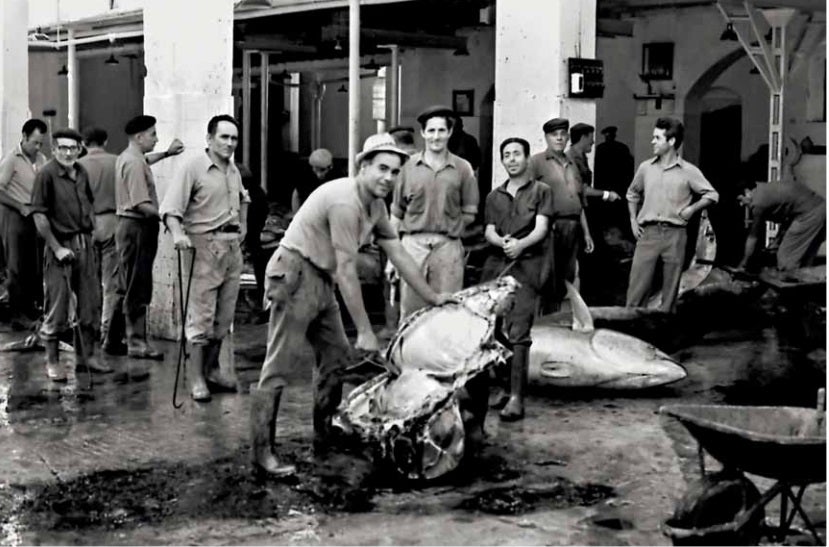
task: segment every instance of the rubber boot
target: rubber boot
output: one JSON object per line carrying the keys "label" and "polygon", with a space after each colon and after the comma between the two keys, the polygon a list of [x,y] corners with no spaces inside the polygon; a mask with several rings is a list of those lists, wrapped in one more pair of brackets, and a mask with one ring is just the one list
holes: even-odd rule
{"label": "rubber boot", "polygon": [[106,323],[102,326],[101,341],[103,351],[108,355],[119,356],[127,355],[128,348],[124,341],[125,320],[123,314],[117,307],[113,312],[111,317],[107,318]]}
{"label": "rubber boot", "polygon": [[162,360],[164,356],[162,352],[157,351],[148,344],[146,340],[146,314],[133,319],[126,317],[127,345],[127,355],[132,358],[141,359]]}
{"label": "rubber boot", "polygon": [[493,368],[493,373],[494,379],[493,383],[495,388],[489,398],[489,407],[496,410],[502,409],[508,401],[510,396],[509,387],[509,382],[510,368],[506,364],[502,364]]}
{"label": "rubber boot", "polygon": [[53,381],[58,382],[65,382],[67,379],[66,373],[59,360],[59,341],[56,339],[50,339],[48,340],[43,340],[46,352],[46,369],[48,378]]}
{"label": "rubber boot", "polygon": [[276,423],[282,391],[281,387],[274,390],[251,388],[251,439],[252,461],[254,471],[258,474],[276,478],[283,478],[293,475],[296,471],[294,465],[282,465],[274,454],[275,434]]}
{"label": "rubber boot", "polygon": [[191,398],[197,402],[207,402],[211,400],[211,393],[207,386],[204,374],[205,363],[206,359],[206,346],[190,344],[190,366],[187,372],[190,378]]}
{"label": "rubber boot", "polygon": [[342,399],[342,382],[338,375],[334,374],[318,383],[314,395],[313,419],[314,433],[314,449],[319,452],[329,450],[336,442],[336,431],[332,428],[331,420]]}
{"label": "rubber boot", "polygon": [[517,421],[523,419],[524,415],[524,394],[527,382],[529,347],[524,345],[516,345],[513,349],[513,354],[511,362],[510,393],[510,397],[507,403],[499,414],[502,421]]}
{"label": "rubber boot", "polygon": [[[76,371],[99,373],[103,374],[113,372],[112,368],[100,361],[97,350],[97,344],[94,330],[84,327],[74,328],[75,347],[76,355]],[[83,340],[78,340],[79,330]]]}
{"label": "rubber boot", "polygon": [[238,382],[236,378],[224,373],[221,368],[220,363],[220,359],[222,344],[222,340],[211,340],[205,347],[205,378],[208,388],[213,392],[225,392],[234,393],[238,391],[237,386]]}

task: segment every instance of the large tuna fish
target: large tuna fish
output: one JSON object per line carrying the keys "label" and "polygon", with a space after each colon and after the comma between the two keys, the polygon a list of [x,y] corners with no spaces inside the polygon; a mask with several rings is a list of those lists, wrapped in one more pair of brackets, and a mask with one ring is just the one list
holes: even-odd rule
{"label": "large tuna fish", "polygon": [[668,355],[654,346],[632,336],[611,330],[595,329],[588,308],[574,287],[567,282],[567,289],[572,307],[573,323],[571,328],[542,323],[533,327],[529,363],[530,381],[563,387],[594,387],[626,390],[647,388],[666,384],[683,379],[686,375],[685,369]]}
{"label": "large tuna fish", "polygon": [[502,278],[456,292],[456,302],[420,310],[408,318],[390,341],[385,356],[391,367],[400,370],[399,377],[384,373],[355,388],[342,402],[333,423],[347,433],[355,434],[379,449],[380,456],[406,477],[432,479],[454,469],[462,457],[464,449],[464,429],[457,397],[468,380],[492,366],[506,361],[510,353],[495,337],[495,319],[511,307],[518,284],[511,276]]}

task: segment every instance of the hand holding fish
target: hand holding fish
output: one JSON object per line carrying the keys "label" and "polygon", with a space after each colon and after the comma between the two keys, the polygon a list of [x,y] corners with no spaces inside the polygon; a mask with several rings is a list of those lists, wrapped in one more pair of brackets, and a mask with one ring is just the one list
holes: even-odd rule
{"label": "hand holding fish", "polygon": [[358,350],[363,350],[371,352],[379,351],[380,345],[378,340],[373,330],[370,329],[363,332],[358,332],[357,339],[355,343],[355,348]]}

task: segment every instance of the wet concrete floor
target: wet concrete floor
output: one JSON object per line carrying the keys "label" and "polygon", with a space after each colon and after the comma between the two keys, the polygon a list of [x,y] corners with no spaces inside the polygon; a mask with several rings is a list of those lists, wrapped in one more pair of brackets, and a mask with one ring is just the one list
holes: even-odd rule
{"label": "wet concrete floor", "polygon": [[[88,390],[85,376],[60,386],[46,380],[41,353],[0,353],[0,544],[473,544],[634,545],[671,543],[659,530],[690,482],[699,477],[696,443],[681,426],[657,413],[661,405],[680,402],[814,406],[816,388],[825,385],[825,340],[806,348],[758,306],[749,326],[714,332],[673,353],[688,369],[688,378],[674,385],[635,394],[547,391],[531,386],[525,421],[506,424],[489,415],[486,445],[475,458],[456,473],[431,484],[411,484],[377,475],[363,454],[349,451],[315,459],[311,444],[310,369],[297,363],[294,384],[284,395],[277,432],[280,456],[298,467],[298,478],[289,482],[262,482],[251,475],[248,465],[248,397],[244,394],[217,394],[209,404],[195,405],[182,390],[183,408],[171,407],[177,345],[165,343],[166,361],[148,365],[123,358],[108,358],[118,372],[96,377]],[[240,325],[236,334],[236,364],[243,386],[255,381],[264,349],[266,325]],[[824,483],[808,488],[803,505],[825,538],[826,490]],[[769,480],[752,477],[762,490],[771,486]],[[20,336],[3,333],[0,344]],[[716,469],[717,462],[709,458],[706,465]]]}

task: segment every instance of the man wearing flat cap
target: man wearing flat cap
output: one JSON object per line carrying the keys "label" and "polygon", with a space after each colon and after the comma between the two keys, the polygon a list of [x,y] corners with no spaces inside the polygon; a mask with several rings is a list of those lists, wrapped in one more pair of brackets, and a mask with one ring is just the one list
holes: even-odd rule
{"label": "man wearing flat cap", "polygon": [[313,421],[315,436],[315,448],[322,448],[330,439],[330,420],[342,397],[342,369],[351,350],[345,333],[334,289],[335,283],[357,329],[356,349],[375,351],[380,347],[365,309],[356,265],[359,248],[373,236],[404,279],[429,304],[441,304],[450,298],[432,290],[412,258],[404,249],[389,221],[384,200],[394,185],[408,154],[398,148],[390,134],[384,133],[369,137],[355,160],[359,170],[355,176],[331,181],[312,194],[297,213],[267,266],[266,296],[271,303],[267,351],[257,388],[252,389],[251,424],[253,466],[259,473],[282,478],[295,472],[293,466],[281,464],[274,454],[274,429],[282,392],[289,380],[291,366],[309,351],[308,342],[312,344],[316,355]]}
{"label": "man wearing flat cap", "polygon": [[158,141],[155,118],[147,115],[140,115],[128,121],[124,129],[129,138],[129,146],[116,158],[115,173],[115,196],[117,221],[116,236],[116,246],[118,254],[118,300],[113,310],[113,316],[104,320],[103,340],[106,352],[123,354],[121,324],[125,322],[127,339],[126,354],[135,359],[163,359],[163,354],[150,346],[146,336],[146,314],[151,300],[153,283],[152,270],[157,250],[159,227],[159,204],[152,172],[149,165],[166,158],[180,154],[183,150],[183,144],[178,139],[174,139],[167,151],[150,154]]}
{"label": "man wearing flat cap", "polygon": [[547,276],[547,286],[542,292],[542,313],[557,311],[565,294],[565,280],[572,283],[575,279],[578,255],[583,241],[586,253],[592,253],[594,246],[585,214],[586,198],[583,185],[576,164],[564,153],[568,140],[569,121],[564,118],[555,118],[546,122],[542,127],[547,145],[547,149],[532,156],[531,167],[535,177],[549,185],[552,191],[554,212],[551,238],[548,253],[552,255],[552,275]]}
{"label": "man wearing flat cap", "polygon": [[[404,247],[415,260],[432,288],[438,292],[453,293],[463,288],[464,255],[461,237],[466,227],[474,222],[479,203],[479,191],[471,164],[448,150],[448,141],[452,134],[455,115],[451,109],[441,106],[432,106],[417,116],[425,146],[423,151],[413,155],[403,168],[400,181],[395,188],[391,208]],[[425,302],[404,282],[401,286],[400,321],[424,306]]]}
{"label": "man wearing flat cap", "polygon": [[66,372],[59,363],[58,350],[59,336],[71,327],[76,319],[80,327],[75,332],[76,370],[100,373],[112,372],[110,368],[99,361],[96,351],[100,318],[100,284],[97,259],[92,235],[94,227],[93,195],[86,170],[77,161],[81,148],[82,136],[73,129],[60,129],[53,133],[53,150],[55,155],[36,175],[32,195],[32,209],[37,230],[45,242],[44,271],[44,319],[39,330],[46,349],[46,369],[48,378],[54,381],[66,381]]}

